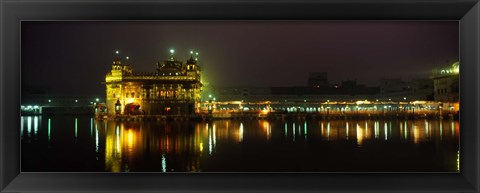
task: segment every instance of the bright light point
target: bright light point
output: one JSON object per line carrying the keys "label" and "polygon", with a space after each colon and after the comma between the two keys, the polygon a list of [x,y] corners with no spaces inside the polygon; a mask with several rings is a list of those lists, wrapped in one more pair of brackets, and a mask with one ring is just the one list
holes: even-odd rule
{"label": "bright light point", "polygon": [[129,58],[129,56],[126,56],[127,61]]}
{"label": "bright light point", "polygon": [[96,98],[96,102],[100,101],[99,100],[99,98]]}
{"label": "bright light point", "polygon": [[174,49],[170,49],[170,53],[173,54],[174,53]]}
{"label": "bright light point", "polygon": [[49,98],[48,102],[52,102],[51,101]]}
{"label": "bright light point", "polygon": [[190,51],[190,54],[193,54],[193,51]]}
{"label": "bright light point", "polygon": [[198,57],[199,53],[198,52],[195,53]]}
{"label": "bright light point", "polygon": [[209,94],[209,98],[213,97],[211,96],[213,95]]}
{"label": "bright light point", "polygon": [[117,54],[119,54],[119,51],[117,50],[114,52]]}
{"label": "bright light point", "polygon": [[75,100],[75,102],[78,102],[78,100]]}

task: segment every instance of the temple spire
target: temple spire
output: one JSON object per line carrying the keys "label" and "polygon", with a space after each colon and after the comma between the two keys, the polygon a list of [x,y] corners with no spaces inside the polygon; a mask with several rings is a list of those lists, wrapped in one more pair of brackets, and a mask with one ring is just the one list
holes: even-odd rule
{"label": "temple spire", "polygon": [[121,62],[119,58],[119,52],[117,49],[115,52],[115,58],[113,62],[113,65],[121,65]]}
{"label": "temple spire", "polygon": [[174,53],[175,52],[174,49],[170,49],[170,60],[174,61],[175,60]]}

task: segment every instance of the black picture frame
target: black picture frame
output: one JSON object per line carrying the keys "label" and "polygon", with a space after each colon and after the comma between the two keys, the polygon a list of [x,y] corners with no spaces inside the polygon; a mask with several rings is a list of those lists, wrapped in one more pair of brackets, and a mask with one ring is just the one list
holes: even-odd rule
{"label": "black picture frame", "polygon": [[[121,191],[142,192],[268,192],[349,192],[374,191],[389,192],[480,192],[479,173],[479,111],[480,17],[480,3],[476,0],[394,0],[390,1],[370,0],[299,0],[276,1],[272,0],[226,0],[172,1],[168,0],[150,1],[94,0],[86,1],[70,0],[62,1],[48,0],[26,1],[1,0],[0,5],[0,40],[1,44],[0,87],[0,134],[1,140],[0,163],[0,192],[117,192]],[[460,20],[460,86],[460,112],[461,128],[460,173],[279,173],[170,173],[166,174],[152,173],[20,173],[19,125],[20,117],[20,24],[22,20],[186,20],[214,20],[249,20],[254,19],[285,20],[438,20]]]}

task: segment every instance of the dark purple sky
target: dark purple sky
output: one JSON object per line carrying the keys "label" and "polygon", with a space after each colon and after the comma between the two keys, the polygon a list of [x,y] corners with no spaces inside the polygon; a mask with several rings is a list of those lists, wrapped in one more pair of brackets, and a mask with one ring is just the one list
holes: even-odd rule
{"label": "dark purple sky", "polygon": [[205,80],[214,86],[306,86],[308,76],[310,72],[328,72],[329,83],[338,83],[343,80],[356,78],[358,83],[372,86],[377,85],[380,78],[400,78],[407,80],[414,78],[428,78],[432,68],[445,65],[446,60],[452,61],[458,59],[459,45],[459,30],[457,21],[171,21],[119,22],[72,22],[22,22],[22,88],[46,89],[51,93],[80,94],[104,94],[105,87],[101,84],[115,56],[114,51],[119,50],[122,58],[128,55],[134,71],[154,72],[156,61],[164,61],[168,56],[169,49],[174,48],[178,59],[185,61],[189,56],[189,50],[199,51],[199,61],[203,68]]}

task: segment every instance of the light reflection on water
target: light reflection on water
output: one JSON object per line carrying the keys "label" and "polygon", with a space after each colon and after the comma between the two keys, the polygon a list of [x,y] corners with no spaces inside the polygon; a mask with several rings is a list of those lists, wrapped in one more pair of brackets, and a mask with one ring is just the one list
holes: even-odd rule
{"label": "light reflection on water", "polygon": [[[22,158],[22,171],[95,171],[118,172],[135,171],[148,172],[198,172],[221,171],[225,172],[260,171],[388,171],[445,171],[452,172],[459,171],[459,122],[450,120],[365,120],[254,120],[218,120],[207,122],[131,122],[97,121],[90,117],[49,117],[46,125],[41,125],[41,117],[35,116],[22,117],[22,156],[30,158],[40,158],[52,161],[34,165],[35,160]],[[53,160],[63,156],[55,155],[70,150],[74,151],[67,159],[84,159],[84,162],[74,160],[62,166]],[[44,140],[48,142],[48,147],[41,146]],[[70,133],[74,127],[74,137],[70,138]],[[340,164],[353,165],[346,168]],[[390,166],[385,166],[385,162],[390,162]]]}

